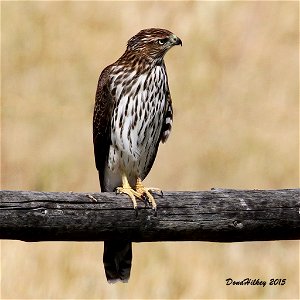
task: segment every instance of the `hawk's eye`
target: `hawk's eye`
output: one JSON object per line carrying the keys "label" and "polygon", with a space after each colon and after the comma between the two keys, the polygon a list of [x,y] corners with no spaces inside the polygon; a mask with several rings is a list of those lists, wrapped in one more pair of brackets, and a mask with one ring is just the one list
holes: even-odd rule
{"label": "hawk's eye", "polygon": [[163,38],[165,39],[159,39],[158,42],[159,45],[164,45],[168,40],[168,38]]}

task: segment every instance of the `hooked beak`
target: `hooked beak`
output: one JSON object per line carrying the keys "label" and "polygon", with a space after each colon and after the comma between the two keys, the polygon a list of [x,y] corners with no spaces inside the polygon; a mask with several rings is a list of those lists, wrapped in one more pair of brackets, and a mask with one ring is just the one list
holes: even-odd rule
{"label": "hooked beak", "polygon": [[182,47],[182,42],[180,38],[173,34],[170,38],[170,40],[173,46],[174,45],[181,45]]}

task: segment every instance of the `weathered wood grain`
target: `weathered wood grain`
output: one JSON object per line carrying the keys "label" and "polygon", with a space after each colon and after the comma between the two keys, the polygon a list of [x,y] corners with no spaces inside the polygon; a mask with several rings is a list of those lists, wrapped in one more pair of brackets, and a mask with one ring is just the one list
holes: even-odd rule
{"label": "weathered wood grain", "polygon": [[145,207],[144,202],[139,202],[139,212],[137,218],[130,201],[126,196],[112,193],[72,193],[21,191],[0,191],[0,238],[28,241],[100,241],[110,239],[125,239],[137,242],[164,241],[202,241],[227,242],[282,240],[300,240],[300,234],[300,189],[268,190],[237,190],[213,189],[209,191],[187,192],[166,192],[163,198],[156,196],[158,208],[156,217],[150,207]]}

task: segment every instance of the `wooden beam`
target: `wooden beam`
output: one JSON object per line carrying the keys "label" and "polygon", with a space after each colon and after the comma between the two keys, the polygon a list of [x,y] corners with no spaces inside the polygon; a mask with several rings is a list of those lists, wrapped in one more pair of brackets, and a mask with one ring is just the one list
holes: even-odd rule
{"label": "wooden beam", "polygon": [[166,192],[163,198],[156,196],[158,206],[157,217],[150,207],[146,207],[144,202],[140,202],[137,217],[127,196],[110,193],[77,193],[18,191],[0,191],[0,238],[28,241],[101,241],[111,239],[124,239],[136,242],[169,241],[197,241],[230,242],[279,240],[300,240],[300,189],[266,190],[244,190],[212,189],[211,191],[185,192]]}

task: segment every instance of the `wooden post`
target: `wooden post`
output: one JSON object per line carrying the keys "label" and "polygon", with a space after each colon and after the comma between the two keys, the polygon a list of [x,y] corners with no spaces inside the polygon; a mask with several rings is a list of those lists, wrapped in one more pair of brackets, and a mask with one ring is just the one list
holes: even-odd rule
{"label": "wooden post", "polygon": [[210,191],[188,192],[166,192],[163,198],[156,196],[158,208],[156,217],[150,207],[146,207],[143,202],[139,202],[138,217],[134,212],[131,201],[126,196],[113,193],[77,193],[18,191],[0,191],[0,238],[28,241],[101,241],[111,239],[126,239],[135,242],[170,241],[198,241],[231,242],[279,240],[300,240],[300,234],[300,189],[268,190],[239,190],[214,189]]}

